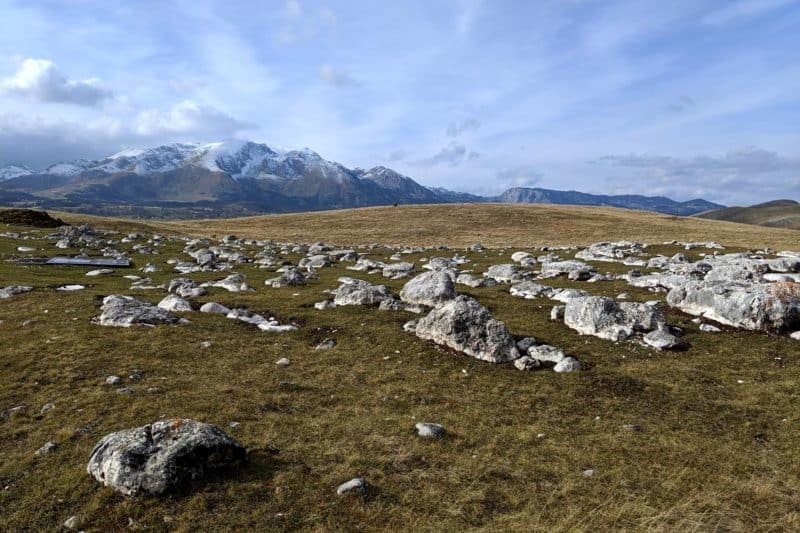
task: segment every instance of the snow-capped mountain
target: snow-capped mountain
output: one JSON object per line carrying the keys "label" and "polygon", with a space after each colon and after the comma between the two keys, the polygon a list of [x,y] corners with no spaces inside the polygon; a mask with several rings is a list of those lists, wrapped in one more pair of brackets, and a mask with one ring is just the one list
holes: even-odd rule
{"label": "snow-capped mountain", "polygon": [[683,215],[720,207],[702,200],[683,203],[664,198],[623,196],[617,197],[540,189],[512,189],[497,197],[483,197],[421,185],[411,178],[381,165],[370,169],[350,169],[338,163],[326,160],[310,149],[283,150],[248,141],[230,140],[206,144],[176,143],[143,149],[128,149],[98,160],[78,160],[58,163],[39,170],[18,166],[0,167],[0,205],[32,205],[110,214],[138,214],[145,216],[167,213],[173,216],[215,216],[327,209],[408,203],[496,202],[565,203],[627,207]]}
{"label": "snow-capped mountain", "polygon": [[21,176],[29,175],[33,173],[33,170],[26,166],[11,165],[4,167],[0,168],[0,181],[15,178]]}
{"label": "snow-capped mountain", "polygon": [[69,177],[86,172],[94,174],[103,173],[111,174],[124,172],[147,176],[171,171],[185,167],[193,167],[214,172],[223,172],[235,179],[247,178],[258,179],[290,179],[299,177],[310,171],[318,172],[325,178],[341,180],[343,174],[352,174],[349,170],[340,164],[327,161],[315,152],[307,148],[297,151],[274,150],[265,144],[233,140],[206,144],[174,143],[146,149],[130,149],[122,151],[100,160],[79,160],[55,164],[40,171],[35,171],[26,167],[7,167],[0,172],[9,171],[9,177],[40,174]]}

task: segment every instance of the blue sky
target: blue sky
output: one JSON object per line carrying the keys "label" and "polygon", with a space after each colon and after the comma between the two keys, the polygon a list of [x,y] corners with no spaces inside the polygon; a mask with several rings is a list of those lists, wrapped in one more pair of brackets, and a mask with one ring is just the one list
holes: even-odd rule
{"label": "blue sky", "polygon": [[747,204],[775,198],[800,198],[800,0],[704,1],[530,1],[476,0],[377,2],[290,0],[273,1],[34,1],[0,0],[0,165],[21,163],[39,167],[57,160],[105,156],[124,148],[178,141],[202,142],[238,137],[286,148],[310,147],[324,157],[353,167],[390,166],[425,184],[490,195],[516,185],[608,193],[662,194],[678,199],[701,197],[727,204]]}

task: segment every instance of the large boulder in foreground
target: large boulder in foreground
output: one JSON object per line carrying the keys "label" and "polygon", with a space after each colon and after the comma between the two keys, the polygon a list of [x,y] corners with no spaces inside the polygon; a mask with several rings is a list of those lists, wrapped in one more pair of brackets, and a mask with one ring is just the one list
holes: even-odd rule
{"label": "large boulder in foreground", "polygon": [[233,439],[215,426],[188,419],[178,419],[157,422],[142,427],[115,432],[103,437],[91,453],[86,471],[100,482],[126,495],[146,494],[159,495],[175,491],[191,481],[197,480],[209,473],[235,466],[245,459],[246,450]]}
{"label": "large boulder in foreground", "polygon": [[433,307],[443,302],[451,300],[456,297],[456,292],[453,280],[447,272],[439,270],[422,273],[415,277],[405,284],[400,293],[400,297],[404,302],[408,303]]}
{"label": "large boulder in foreground", "polygon": [[589,296],[567,300],[564,314],[564,321],[566,325],[584,335],[591,335],[608,340],[619,341],[629,338],[636,332],[646,332],[664,328],[666,324],[665,319],[661,311],[651,305],[627,302],[619,303],[610,298],[597,296]]}
{"label": "large boulder in foreground", "polygon": [[113,295],[105,297],[101,306],[102,312],[98,320],[99,324],[104,326],[129,327],[136,325],[155,325],[176,323],[179,319],[167,311],[149,303],[129,296]]}
{"label": "large boulder in foreground", "polygon": [[671,290],[667,295],[668,304],[689,314],[706,318],[730,326],[751,330],[788,329],[800,325],[800,284],[788,282],[772,283],[758,283],[715,281],[691,281]]}
{"label": "large boulder in foreground", "polygon": [[462,295],[439,306],[417,322],[415,332],[418,337],[446,346],[476,358],[493,363],[510,362],[520,357],[515,341],[503,323],[493,318],[485,307],[472,298]]}

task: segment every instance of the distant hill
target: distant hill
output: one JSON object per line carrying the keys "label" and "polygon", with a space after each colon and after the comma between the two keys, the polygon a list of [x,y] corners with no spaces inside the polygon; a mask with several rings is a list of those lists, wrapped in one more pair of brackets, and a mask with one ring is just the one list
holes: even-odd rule
{"label": "distant hill", "polygon": [[623,208],[686,216],[700,212],[723,207],[719,204],[700,199],[678,202],[665,197],[653,197],[638,195],[601,195],[591,194],[574,191],[561,191],[537,188],[511,188],[493,200],[497,202],[508,203],[537,203],[571,205],[602,206]]}
{"label": "distant hill", "polygon": [[796,200],[782,199],[745,207],[730,207],[708,211],[694,215],[700,218],[719,220],[764,226],[792,229],[800,229],[800,204]]}
{"label": "distant hill", "polygon": [[287,151],[274,149],[264,144],[235,140],[205,144],[174,143],[146,149],[126,150],[99,160],[78,159],[68,162],[60,162],[38,170],[22,166],[0,167],[0,205],[56,209],[104,215],[135,216],[145,218],[211,218],[269,213],[297,212],[401,204],[474,203],[486,202],[563,204],[616,207],[657,212],[673,215],[687,215],[724,207],[704,200],[675,201],[668,198],[633,195],[613,196],[530,188],[512,188],[495,198],[425,186],[389,168],[378,166],[370,169],[352,168],[325,159],[311,150]]}

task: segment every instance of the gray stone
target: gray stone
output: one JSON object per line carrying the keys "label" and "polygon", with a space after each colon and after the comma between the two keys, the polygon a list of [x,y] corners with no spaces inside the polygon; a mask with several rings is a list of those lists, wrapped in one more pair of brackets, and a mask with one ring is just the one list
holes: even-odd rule
{"label": "gray stone", "polygon": [[691,281],[670,291],[667,295],[668,304],[689,314],[703,317],[725,325],[751,330],[787,329],[800,325],[800,292],[791,285],[716,281],[718,282]]}
{"label": "gray stone", "polygon": [[499,282],[504,283],[513,283],[522,281],[525,277],[525,273],[521,272],[519,266],[515,264],[501,264],[490,266],[484,275],[485,277],[494,279]]}
{"label": "gray stone", "polygon": [[25,286],[8,286],[0,290],[0,299],[6,299],[16,295],[28,292],[33,291],[33,287]]}
{"label": "gray stone", "polygon": [[336,341],[333,339],[324,339],[323,341],[318,344],[315,348],[315,350],[320,350],[324,351],[332,349],[336,346]]}
{"label": "gray stone", "polygon": [[552,307],[550,315],[550,319],[555,321],[559,320],[563,320],[566,306],[564,305],[557,305]]}
{"label": "gray stone", "polygon": [[539,369],[541,366],[541,362],[529,356],[525,355],[513,361],[513,365],[519,370],[524,371],[529,371]]}
{"label": "gray stone", "polygon": [[400,292],[400,298],[407,303],[422,305],[433,307],[443,302],[451,300],[456,297],[455,287],[452,278],[446,273],[442,271],[430,271],[419,275],[408,281]]}
{"label": "gray stone", "polygon": [[58,448],[58,443],[52,441],[48,441],[35,452],[35,456],[40,456],[48,454],[52,452]]}
{"label": "gray stone", "polygon": [[657,308],[643,304],[625,302],[619,303],[612,299],[605,297],[592,296],[569,300],[566,304],[564,316],[564,321],[567,326],[585,335],[591,335],[608,340],[617,341],[628,339],[635,331],[649,331],[659,328],[665,324],[664,316]]}
{"label": "gray stone", "polygon": [[290,362],[290,360],[289,359],[284,357],[277,360],[275,364],[278,366],[289,366]]}
{"label": "gray stone", "polygon": [[191,304],[186,300],[174,294],[170,294],[161,300],[158,305],[159,308],[170,312],[191,312],[192,310]]}
{"label": "gray stone", "polygon": [[566,357],[555,365],[553,369],[556,372],[560,373],[580,371],[582,367],[579,361],[571,357]]}
{"label": "gray stone", "polygon": [[218,303],[214,302],[210,302],[203,304],[200,308],[200,312],[205,313],[213,314],[226,315],[230,312],[230,309]]}
{"label": "gray stone", "polygon": [[384,265],[382,275],[393,279],[397,279],[414,274],[415,270],[415,266],[413,263],[405,262],[401,262],[399,263],[393,263]]}
{"label": "gray stone", "polygon": [[540,345],[538,346],[531,346],[528,350],[528,356],[540,362],[556,363],[557,364],[567,357],[561,349],[548,345]]}
{"label": "gray stone", "polygon": [[522,353],[527,353],[528,349],[536,343],[536,339],[533,337],[525,337],[517,341],[516,345],[518,350]]}
{"label": "gray stone", "polygon": [[704,324],[700,324],[699,329],[704,332],[719,332],[722,330],[721,329],[711,324],[702,323]]}
{"label": "gray stone", "polygon": [[659,350],[678,350],[687,348],[687,343],[680,338],[674,335],[665,328],[653,331],[645,335],[643,338],[644,343]]}
{"label": "gray stone", "polygon": [[380,285],[373,285],[366,281],[349,278],[340,278],[342,285],[335,290],[333,303],[337,306],[356,305],[376,305],[384,300],[393,298],[392,294],[386,286]]}
{"label": "gray stone", "polygon": [[87,467],[87,472],[100,482],[126,495],[146,494],[159,495],[173,492],[190,481],[199,480],[210,472],[235,466],[245,459],[245,449],[217,427],[188,419],[177,419],[156,422],[142,427],[115,432],[103,437],[92,451]]}
{"label": "gray stone", "polygon": [[140,300],[128,296],[112,295],[104,298],[101,307],[102,312],[98,320],[100,325],[118,327],[130,327],[136,325],[147,325],[174,324],[179,320],[165,310]]}
{"label": "gray stone", "polygon": [[349,494],[355,494],[362,495],[366,493],[368,488],[368,485],[364,478],[359,477],[343,483],[337,487],[336,491],[337,495],[341,496]]}
{"label": "gray stone", "polygon": [[527,299],[533,299],[541,297],[548,297],[552,295],[555,290],[551,287],[536,283],[532,281],[525,281],[512,285],[509,290],[509,293],[513,296],[521,297]]}
{"label": "gray stone", "polygon": [[446,346],[476,358],[495,363],[514,361],[520,356],[514,340],[503,323],[493,318],[487,309],[472,298],[462,295],[437,307],[417,323],[415,332],[418,337]]}
{"label": "gray stone", "polygon": [[106,377],[105,383],[108,385],[117,385],[121,383],[122,381],[120,377],[113,375]]}
{"label": "gray stone", "polygon": [[444,437],[446,433],[444,427],[440,425],[435,423],[423,422],[415,423],[415,427],[419,436],[424,438],[428,438],[439,439]]}

